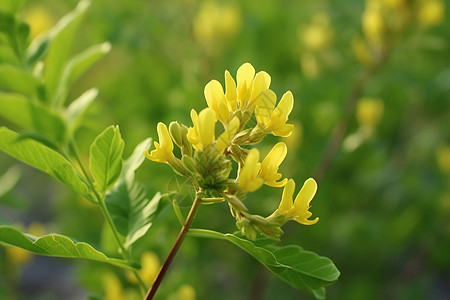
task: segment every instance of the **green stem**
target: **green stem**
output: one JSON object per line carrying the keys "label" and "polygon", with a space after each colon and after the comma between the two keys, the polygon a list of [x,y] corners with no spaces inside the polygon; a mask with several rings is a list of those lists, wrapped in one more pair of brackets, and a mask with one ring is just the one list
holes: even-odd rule
{"label": "green stem", "polygon": [[[94,195],[97,200],[97,203],[111,230],[122,253],[122,255],[129,263],[131,260],[131,256],[125,247],[120,238],[116,227],[112,219],[112,218],[107,209],[104,200],[104,195],[100,195],[95,189],[93,182],[89,174],[84,167],[81,161],[76,144],[72,141],[70,144],[72,151],[77,162],[80,167],[82,172],[88,183]],[[133,269],[132,271],[135,276],[140,284],[141,290],[144,294],[148,288],[142,278],[137,271]]]}
{"label": "green stem", "polygon": [[152,300],[160,284],[172,262],[178,251],[191,225],[195,215],[201,202],[201,198],[195,198],[187,218],[173,246],[160,271],[155,281],[152,286],[149,290],[144,300]]}

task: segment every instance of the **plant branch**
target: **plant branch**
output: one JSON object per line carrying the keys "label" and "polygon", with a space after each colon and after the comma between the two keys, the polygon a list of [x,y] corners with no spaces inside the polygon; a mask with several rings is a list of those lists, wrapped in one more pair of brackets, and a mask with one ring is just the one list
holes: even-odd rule
{"label": "plant branch", "polygon": [[321,160],[314,172],[314,177],[317,182],[321,182],[331,165],[343,141],[350,123],[354,115],[358,99],[362,96],[364,89],[369,81],[384,64],[387,60],[391,52],[392,47],[387,47],[381,54],[376,63],[365,71],[359,78],[354,85],[345,105],[345,114],[341,120],[336,125],[329,139],[328,143]]}
{"label": "plant branch", "polygon": [[152,300],[160,284],[172,262],[178,251],[191,225],[200,204],[201,199],[195,198],[187,218],[173,246],[160,271],[155,281],[152,286],[149,290],[144,300]]}
{"label": "plant branch", "polygon": [[[110,228],[121,251],[123,257],[129,262],[131,261],[131,255],[125,247],[122,241],[119,236],[117,229],[112,219],[112,218],[107,209],[104,200],[104,195],[99,195],[95,188],[92,180],[89,174],[84,167],[81,161],[76,144],[72,141],[70,145],[75,158],[81,169],[94,195],[97,200],[97,203]],[[142,278],[137,271],[133,269],[132,271],[135,276],[140,284],[141,290],[144,294],[148,287]]]}

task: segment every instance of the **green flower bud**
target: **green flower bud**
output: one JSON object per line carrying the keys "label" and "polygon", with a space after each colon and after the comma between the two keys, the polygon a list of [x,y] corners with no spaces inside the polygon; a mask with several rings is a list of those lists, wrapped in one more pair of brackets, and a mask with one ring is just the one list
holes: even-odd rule
{"label": "green flower bud", "polygon": [[168,163],[176,173],[182,176],[188,176],[188,171],[180,159],[174,157],[174,158],[169,159]]}
{"label": "green flower bud", "polygon": [[246,207],[242,201],[235,196],[233,195],[228,195],[227,194],[226,199],[229,203],[235,210],[242,211],[248,211],[247,207]]}
{"label": "green flower bud", "polygon": [[192,157],[185,155],[183,155],[182,160],[182,161],[184,165],[188,170],[190,172],[193,174],[198,174],[198,172],[196,168],[194,160],[193,161]]}
{"label": "green flower bud", "polygon": [[181,148],[183,144],[182,135],[182,131],[181,127],[179,123],[175,121],[174,121],[169,124],[169,132],[172,138],[172,139],[177,146]]}
{"label": "green flower bud", "polygon": [[208,147],[202,151],[196,151],[193,159],[198,175],[196,179],[200,187],[211,197],[223,197],[223,193],[227,188],[228,178],[232,168],[231,163],[223,154],[218,152],[214,147]]}

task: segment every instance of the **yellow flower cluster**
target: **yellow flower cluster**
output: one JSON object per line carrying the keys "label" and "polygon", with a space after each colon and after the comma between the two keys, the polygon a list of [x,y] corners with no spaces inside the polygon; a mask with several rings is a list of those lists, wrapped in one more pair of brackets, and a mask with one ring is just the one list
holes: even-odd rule
{"label": "yellow flower cluster", "polygon": [[[249,63],[245,63],[237,70],[236,81],[227,70],[225,74],[225,91],[220,81],[212,80],[205,86],[204,93],[208,107],[199,112],[192,110],[190,115],[192,122],[191,128],[173,121],[168,127],[160,122],[157,127],[159,142],[154,142],[155,148],[150,153],[146,151],[146,157],[150,160],[169,164],[175,172],[190,179],[196,188],[197,197],[209,203],[213,202],[228,201],[232,215],[237,219],[237,225],[243,234],[254,240],[257,231],[276,239],[282,232],[280,227],[290,220],[294,220],[302,224],[309,225],[316,223],[318,219],[310,220],[309,204],[315,194],[317,186],[313,179],[308,179],[292,204],[292,198],[295,187],[295,182],[284,177],[277,171],[287,154],[287,145],[282,142],[276,143],[261,163],[259,149],[249,146],[259,142],[268,134],[283,137],[291,136],[293,125],[286,123],[293,108],[294,100],[291,91],[286,92],[277,104],[276,94],[270,89],[271,78],[269,74],[263,71],[256,73],[254,67]],[[250,214],[243,203],[247,193],[255,192],[264,184],[271,187],[285,187],[280,206],[272,215],[266,218]],[[230,178],[232,163],[231,159],[238,163],[237,178]],[[176,157],[173,152],[175,144],[181,149],[181,157]],[[247,126],[253,115],[256,120],[256,126]],[[221,133],[216,135],[216,130]]]}
{"label": "yellow flower cluster", "polygon": [[361,17],[364,38],[358,37],[353,40],[352,45],[353,51],[355,56],[362,64],[370,66],[376,64],[392,44],[396,37],[403,32],[409,26],[414,23],[424,28],[436,26],[442,23],[445,17],[445,2],[442,0],[366,0],[364,10]]}

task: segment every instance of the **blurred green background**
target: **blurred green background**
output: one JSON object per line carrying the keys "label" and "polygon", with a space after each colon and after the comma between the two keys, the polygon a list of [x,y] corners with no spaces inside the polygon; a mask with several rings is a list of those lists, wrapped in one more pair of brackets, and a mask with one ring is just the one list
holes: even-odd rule
{"label": "blurred green background", "polygon": [[[117,1],[95,0],[91,5],[71,52],[76,53],[90,45],[110,41],[113,50],[83,77],[70,92],[69,100],[94,86],[99,88],[99,97],[87,113],[83,127],[76,135],[86,159],[90,143],[102,129],[111,124],[119,124],[125,143],[125,157],[146,137],[156,137],[156,123],[176,120],[190,126],[189,111],[207,106],[202,89],[212,78],[223,82],[226,68],[234,75],[241,63],[248,62],[272,75],[272,89],[280,97],[287,90],[294,92],[295,104],[289,120],[297,127],[287,142],[289,153],[281,168],[283,174],[299,183],[314,175],[320,187],[310,210],[321,220],[311,227],[290,223],[284,227],[283,245],[292,243],[331,258],[342,273],[338,282],[326,289],[329,299],[450,299],[450,38],[449,4],[439,0],[305,1],[197,1],[193,0],[143,1]],[[219,241],[187,238],[161,287],[160,299],[191,299],[194,292],[197,299],[309,299],[309,293],[295,290],[262,269],[256,261],[232,245]],[[2,180],[21,174],[15,188],[0,198],[0,223],[20,225],[27,231],[58,232],[112,250],[111,242],[103,227],[101,214],[91,205],[51,178],[0,153],[0,169],[4,174],[13,164],[18,166]],[[100,297],[108,287],[117,289],[116,295],[133,297],[132,282],[117,269],[92,262],[32,257],[0,249],[0,294],[13,299],[83,299],[89,296]],[[151,251],[149,262],[153,267],[165,259],[179,230],[179,224],[169,206],[139,246],[138,252]],[[180,189],[176,197],[184,213],[189,209],[193,194],[182,178],[175,177],[168,166],[146,161],[137,175],[153,192]],[[76,6],[77,1],[35,0],[26,4],[23,14],[35,35],[50,28],[61,17]],[[236,229],[226,204],[201,207],[193,226],[233,233]],[[245,200],[251,211],[268,216],[278,205],[282,190],[265,187]],[[348,126],[329,167],[321,168],[330,138],[342,124]],[[269,150],[263,142],[259,147],[265,155]],[[119,299],[107,294],[106,299]],[[0,118],[0,125],[9,124]]]}

